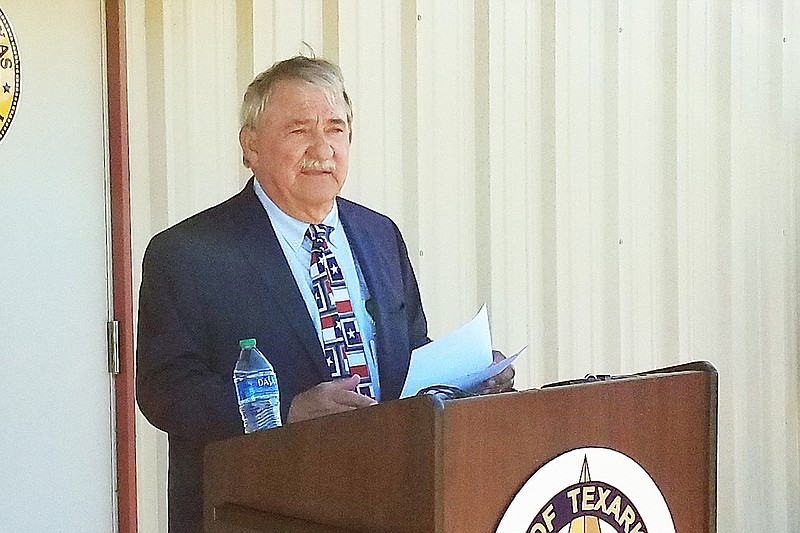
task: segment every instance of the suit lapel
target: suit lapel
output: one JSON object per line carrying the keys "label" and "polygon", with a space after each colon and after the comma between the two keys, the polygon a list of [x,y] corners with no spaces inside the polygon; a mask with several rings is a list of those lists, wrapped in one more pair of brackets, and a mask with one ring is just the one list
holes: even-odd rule
{"label": "suit lapel", "polygon": [[392,258],[391,253],[397,246],[392,233],[388,234],[360,216],[358,211],[345,201],[339,201],[340,217],[347,233],[347,237],[368,289],[376,311],[375,320],[378,362],[381,387],[381,399],[397,398],[407,371],[409,354],[407,337],[400,333],[404,331],[401,323],[397,323],[398,312],[403,306],[401,288],[397,284],[401,277],[396,257]]}
{"label": "suit lapel", "polygon": [[242,201],[242,209],[238,210],[243,218],[235,224],[243,244],[240,248],[254,272],[266,287],[272,301],[264,303],[267,316],[275,315],[275,308],[283,313],[285,320],[294,330],[322,379],[329,379],[329,373],[324,361],[322,350],[315,328],[271,223],[269,217],[253,191],[252,179],[240,194]]}
{"label": "suit lapel", "polygon": [[393,305],[397,299],[396,289],[391,282],[391,271],[388,267],[391,263],[387,253],[386,246],[381,245],[379,236],[373,233],[374,228],[368,224],[362,222],[347,202],[338,201],[340,218],[347,234],[347,238],[355,258],[363,275],[371,298],[376,304],[378,309]]}

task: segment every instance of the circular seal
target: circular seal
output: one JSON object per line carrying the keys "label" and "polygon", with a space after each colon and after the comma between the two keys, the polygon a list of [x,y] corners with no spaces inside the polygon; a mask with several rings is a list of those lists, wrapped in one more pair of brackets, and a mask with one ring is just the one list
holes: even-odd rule
{"label": "circular seal", "polygon": [[503,516],[496,531],[501,533],[675,533],[673,521],[664,497],[648,473],[634,460],[619,452],[605,448],[578,448],[565,453],[548,462],[534,473],[516,494]]}
{"label": "circular seal", "polygon": [[20,66],[18,48],[9,22],[1,8],[0,10],[0,141],[3,139],[13,119],[18,104],[20,93]]}

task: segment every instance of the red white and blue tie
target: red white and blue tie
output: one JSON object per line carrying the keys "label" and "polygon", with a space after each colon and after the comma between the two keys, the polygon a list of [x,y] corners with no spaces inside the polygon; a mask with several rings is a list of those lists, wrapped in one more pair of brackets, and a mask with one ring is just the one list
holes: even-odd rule
{"label": "red white and blue tie", "polygon": [[311,224],[306,233],[312,244],[310,269],[312,284],[312,290],[319,312],[325,360],[332,378],[347,377],[357,374],[362,377],[356,391],[374,399],[375,394],[366,359],[363,343],[342,272],[328,244],[328,238],[333,228],[322,224],[316,225]]}

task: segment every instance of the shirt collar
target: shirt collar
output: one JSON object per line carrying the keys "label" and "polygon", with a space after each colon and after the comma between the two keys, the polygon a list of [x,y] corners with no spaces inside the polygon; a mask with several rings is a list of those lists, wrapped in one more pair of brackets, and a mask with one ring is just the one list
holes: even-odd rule
{"label": "shirt collar", "polygon": [[[309,223],[297,219],[287,214],[274,203],[265,192],[257,179],[254,179],[254,191],[268,215],[275,231],[279,238],[283,238],[291,247],[294,251],[298,251],[303,244],[306,230],[308,229]],[[322,223],[333,228],[333,233],[340,225],[340,221],[338,211],[338,204],[334,200],[332,209],[325,218]]]}

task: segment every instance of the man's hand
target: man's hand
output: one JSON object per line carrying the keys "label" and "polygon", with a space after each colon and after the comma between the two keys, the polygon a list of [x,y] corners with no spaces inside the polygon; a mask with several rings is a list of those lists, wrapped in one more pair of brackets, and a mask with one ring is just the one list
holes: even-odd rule
{"label": "man's hand", "polygon": [[[488,394],[513,391],[515,371],[512,364],[510,365],[499,374],[491,378],[483,383],[479,391],[480,394]],[[505,355],[501,352],[497,350],[493,350],[493,362],[496,363],[505,359]]]}
{"label": "man's hand", "polygon": [[358,374],[353,376],[322,383],[303,393],[296,395],[290,406],[287,423],[291,423],[327,415],[351,410],[376,404],[378,402],[354,391],[360,380]]}

